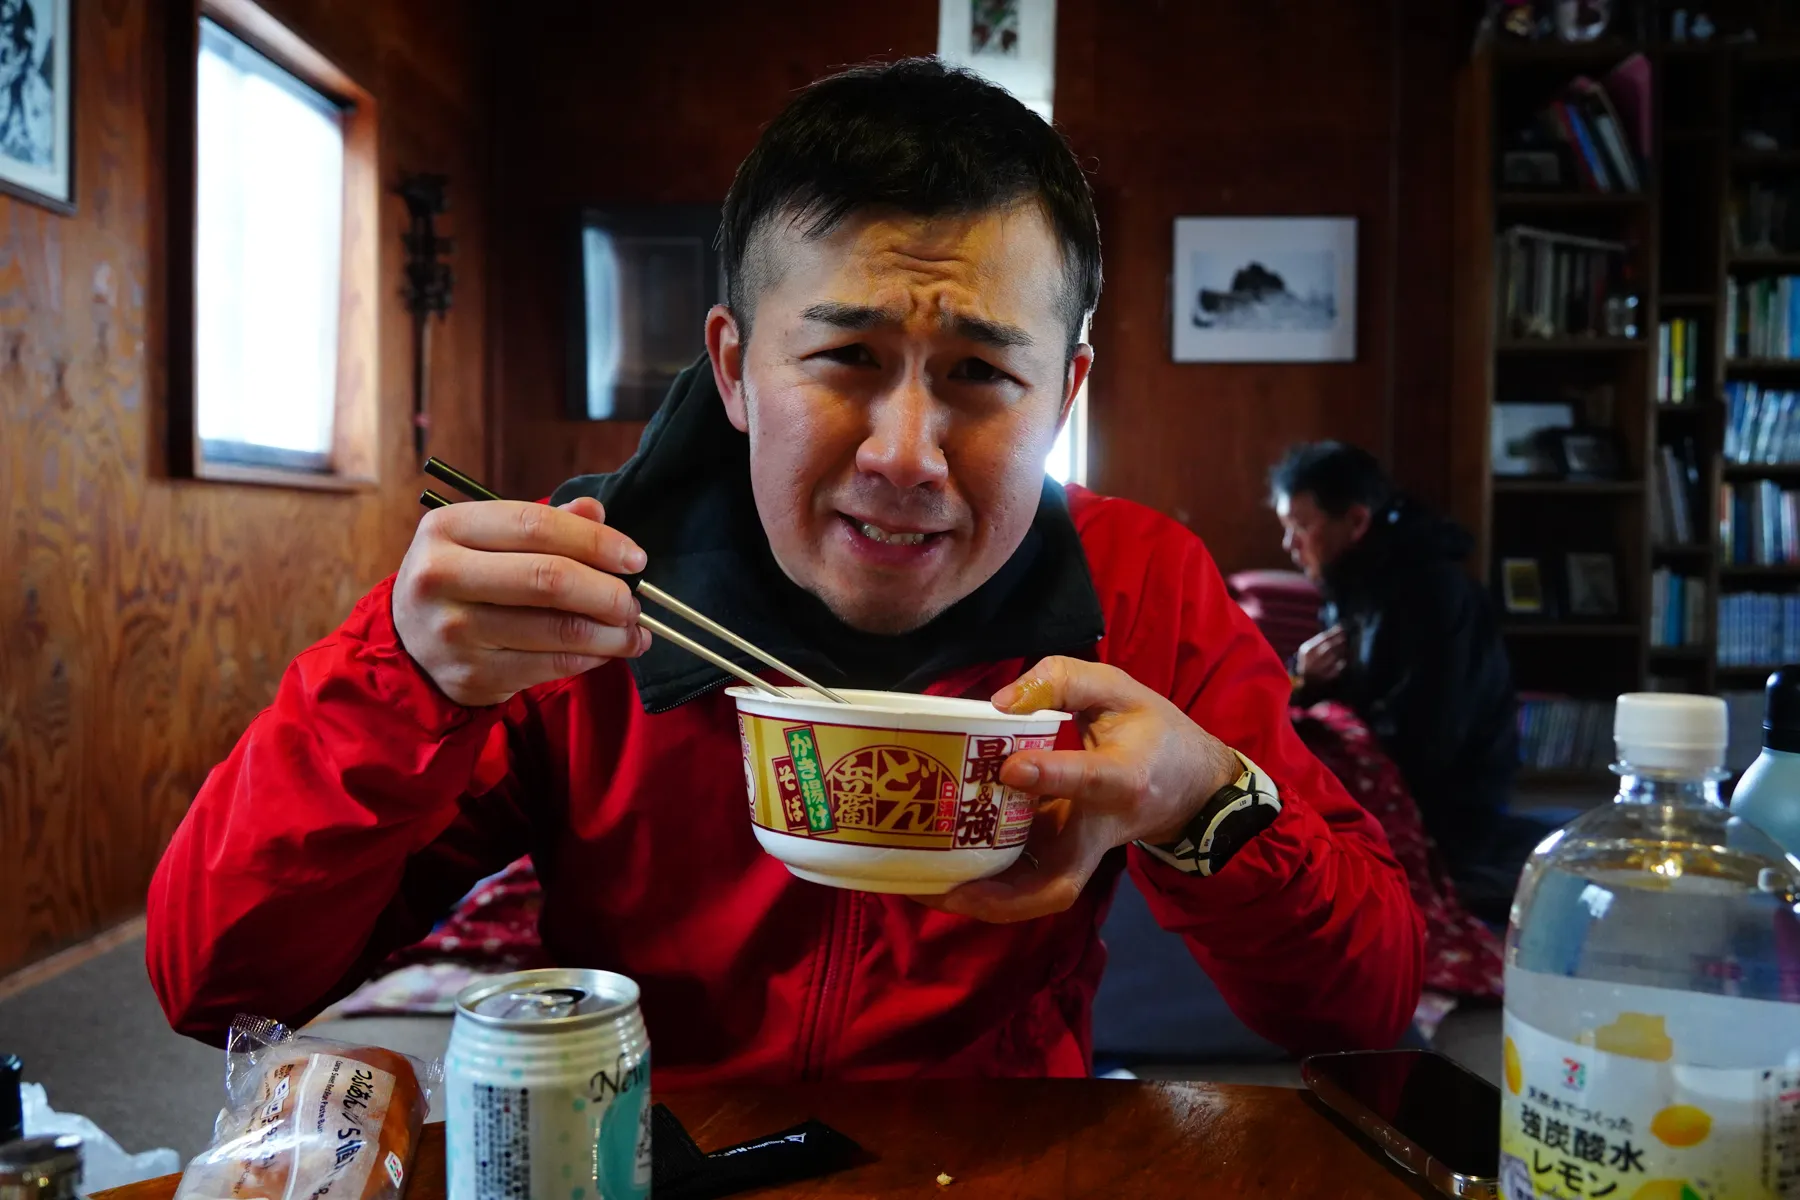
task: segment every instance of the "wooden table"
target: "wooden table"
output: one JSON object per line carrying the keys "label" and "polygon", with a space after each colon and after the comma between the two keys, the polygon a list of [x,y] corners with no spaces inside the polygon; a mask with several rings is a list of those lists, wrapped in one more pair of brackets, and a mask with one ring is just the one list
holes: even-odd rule
{"label": "wooden table", "polygon": [[[1412,1198],[1436,1194],[1349,1133],[1306,1093],[1288,1089],[1092,1080],[975,1080],[748,1087],[674,1093],[657,1097],[675,1112],[704,1151],[716,1149],[818,1117],[860,1142],[872,1160],[834,1175],[782,1188],[779,1195],[817,1197],[927,1196],[1025,1200],[1091,1197],[1119,1200],[1205,1196],[1229,1197]],[[422,1139],[407,1200],[443,1200],[443,1126],[431,1125]],[[169,1200],[178,1175],[97,1194],[107,1200]],[[940,1171],[953,1178],[946,1187],[935,1183]]]}

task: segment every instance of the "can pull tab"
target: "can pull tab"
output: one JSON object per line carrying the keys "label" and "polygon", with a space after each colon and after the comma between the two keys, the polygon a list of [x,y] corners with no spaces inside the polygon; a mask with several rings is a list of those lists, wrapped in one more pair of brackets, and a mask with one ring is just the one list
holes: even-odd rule
{"label": "can pull tab", "polygon": [[504,993],[478,1006],[484,1014],[510,1020],[549,1020],[575,1015],[588,996],[586,990],[575,988],[540,988]]}

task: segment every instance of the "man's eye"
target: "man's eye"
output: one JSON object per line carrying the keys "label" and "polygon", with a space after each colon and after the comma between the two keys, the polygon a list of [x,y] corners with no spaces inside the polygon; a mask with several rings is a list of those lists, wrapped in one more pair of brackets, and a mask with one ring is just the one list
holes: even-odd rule
{"label": "man's eye", "polygon": [[984,360],[976,358],[968,358],[957,364],[951,373],[951,378],[981,383],[998,381],[1008,378],[1005,373]]}
{"label": "man's eye", "polygon": [[821,357],[840,364],[860,366],[875,365],[874,357],[867,347],[859,343],[844,346],[834,347],[820,352],[813,357]]}

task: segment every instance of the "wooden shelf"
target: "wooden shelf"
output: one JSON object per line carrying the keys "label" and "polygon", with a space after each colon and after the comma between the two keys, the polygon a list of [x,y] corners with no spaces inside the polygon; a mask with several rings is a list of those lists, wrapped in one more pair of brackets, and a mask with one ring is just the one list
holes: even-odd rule
{"label": "wooden shelf", "polygon": [[1735,665],[1720,663],[1715,668],[1717,674],[1723,676],[1733,676],[1746,679],[1753,678],[1760,681],[1773,672],[1780,669],[1783,664]]}
{"label": "wooden shelf", "polygon": [[1496,494],[1566,496],[1628,496],[1640,494],[1643,486],[1641,481],[1585,481],[1546,479],[1495,479],[1492,487]]}
{"label": "wooden shelf", "polygon": [[1641,627],[1634,624],[1612,623],[1587,623],[1576,621],[1537,623],[1513,622],[1503,625],[1503,633],[1510,637],[1591,637],[1636,638],[1642,634]]}
{"label": "wooden shelf", "polygon": [[1564,337],[1560,338],[1504,338],[1497,341],[1496,349],[1502,354],[1553,354],[1644,351],[1649,344],[1643,339],[1592,337]]}
{"label": "wooden shelf", "polygon": [[1733,166],[1743,169],[1770,168],[1775,169],[1800,169],[1800,150],[1776,150],[1772,151],[1739,149],[1732,152]]}
{"label": "wooden shelf", "polygon": [[1657,402],[1653,407],[1658,417],[1688,417],[1700,415],[1709,411],[1714,407],[1711,394],[1702,391],[1680,402]]}
{"label": "wooden shelf", "polygon": [[1800,564],[1777,564],[1771,565],[1749,564],[1722,564],[1719,572],[1722,579],[1800,579]]}
{"label": "wooden shelf", "polygon": [[1648,649],[1650,657],[1664,660],[1705,662],[1711,659],[1713,652],[1710,646],[1653,646]]}
{"label": "wooden shelf", "polygon": [[1647,51],[1647,45],[1621,39],[1602,39],[1594,41],[1570,43],[1552,40],[1530,41],[1499,39],[1492,44],[1492,53],[1496,62],[1511,65],[1571,66],[1586,63],[1609,67],[1633,53]]}
{"label": "wooden shelf", "polygon": [[1710,293],[1664,293],[1659,300],[1661,307],[1710,307],[1716,304],[1716,297]]}
{"label": "wooden shelf", "polygon": [[1696,128],[1666,128],[1662,135],[1665,142],[1691,143],[1717,140],[1722,136],[1722,130],[1717,128],[1694,127]]}
{"label": "wooden shelf", "polygon": [[1770,253],[1768,254],[1739,254],[1728,257],[1726,263],[1728,270],[1764,270],[1800,272],[1800,254],[1786,253]]}
{"label": "wooden shelf", "polygon": [[1526,209],[1633,209],[1647,206],[1649,198],[1644,192],[1615,192],[1611,193],[1568,191],[1512,191],[1497,193],[1496,203],[1499,208]]}
{"label": "wooden shelf", "polygon": [[1735,358],[1727,360],[1725,366],[1728,374],[1744,373],[1793,372],[1800,372],[1800,358],[1788,359],[1757,359]]}
{"label": "wooden shelf", "polygon": [[1672,543],[1652,545],[1652,555],[1669,557],[1701,557],[1710,555],[1712,551],[1711,545],[1706,543],[1678,544]]}
{"label": "wooden shelf", "polygon": [[1722,475],[1726,480],[1755,479],[1791,480],[1800,478],[1800,464],[1793,463],[1771,464],[1746,464],[1727,462],[1722,467]]}

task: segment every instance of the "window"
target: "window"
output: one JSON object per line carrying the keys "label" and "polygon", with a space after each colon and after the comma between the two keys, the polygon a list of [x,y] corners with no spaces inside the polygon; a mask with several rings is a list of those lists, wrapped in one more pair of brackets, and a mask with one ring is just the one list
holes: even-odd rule
{"label": "window", "polygon": [[335,411],[342,226],[343,134],[340,108],[212,21],[202,20],[198,72],[195,378],[199,435],[208,459],[329,470]]}
{"label": "window", "polygon": [[1078,392],[1068,418],[1053,445],[1046,462],[1046,473],[1060,483],[1086,484],[1086,471],[1088,389],[1086,380]]}
{"label": "window", "polygon": [[375,279],[376,178],[373,99],[316,52],[248,0],[201,0],[191,62],[192,190],[171,180],[172,277],[191,263],[191,275],[171,282],[172,305],[191,305],[192,323],[172,322],[169,410],[171,473],[207,478],[331,487],[372,483],[376,464]]}

